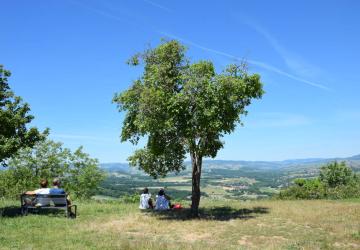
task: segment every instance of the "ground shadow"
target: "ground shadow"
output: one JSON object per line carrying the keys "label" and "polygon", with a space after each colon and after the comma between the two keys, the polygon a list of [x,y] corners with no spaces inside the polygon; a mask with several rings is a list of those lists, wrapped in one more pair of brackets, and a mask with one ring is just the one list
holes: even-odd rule
{"label": "ground shadow", "polygon": [[19,206],[8,206],[6,207],[1,207],[0,210],[0,218],[3,217],[8,217],[10,218],[17,217],[21,216],[21,210]]}
{"label": "ground shadow", "polygon": [[[13,218],[20,217],[22,216],[21,212],[21,208],[18,206],[9,206],[5,207],[1,207],[0,210],[0,218]],[[44,215],[52,217],[65,216],[65,212],[61,210],[45,209],[29,209],[29,215],[31,214]]]}
{"label": "ground shadow", "polygon": [[144,213],[151,215],[149,216],[154,216],[162,220],[184,220],[201,219],[208,220],[227,221],[233,219],[240,219],[244,220],[251,219],[256,217],[260,214],[265,214],[269,213],[269,208],[265,207],[258,207],[237,209],[227,206],[220,206],[222,207],[204,208],[199,210],[199,217],[195,218],[191,216],[191,212],[189,208],[185,208],[177,210],[162,211],[150,210],[145,210]]}

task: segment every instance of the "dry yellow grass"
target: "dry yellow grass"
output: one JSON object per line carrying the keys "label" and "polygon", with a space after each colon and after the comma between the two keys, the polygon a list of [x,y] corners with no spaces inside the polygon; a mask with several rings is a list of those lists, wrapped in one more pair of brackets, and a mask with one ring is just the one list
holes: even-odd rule
{"label": "dry yellow grass", "polygon": [[[80,216],[75,220],[67,220],[59,216],[37,215],[10,218],[5,216],[0,219],[0,245],[3,249],[14,248],[46,249],[50,248],[65,249],[176,249],[343,249],[360,249],[360,201],[259,201],[243,202],[227,200],[214,202],[209,200],[204,200],[201,204],[203,208],[201,219],[192,219],[188,218],[185,211],[168,212],[164,213],[139,212],[136,204],[100,203],[92,203],[80,204]],[[24,238],[37,240],[24,241]]]}

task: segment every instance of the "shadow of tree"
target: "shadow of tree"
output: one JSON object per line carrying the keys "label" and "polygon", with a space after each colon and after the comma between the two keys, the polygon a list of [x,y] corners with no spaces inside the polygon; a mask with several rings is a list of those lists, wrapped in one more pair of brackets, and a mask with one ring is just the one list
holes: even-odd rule
{"label": "shadow of tree", "polygon": [[11,218],[21,216],[21,208],[20,210],[19,206],[10,206],[6,207],[1,207],[0,210],[0,217],[7,217]]}
{"label": "shadow of tree", "polygon": [[191,215],[191,211],[189,208],[185,208],[178,210],[161,211],[151,210],[147,210],[143,212],[145,213],[154,216],[162,220],[186,220],[201,219],[208,220],[227,221],[233,219],[240,219],[245,220],[255,218],[259,214],[265,214],[269,213],[269,209],[265,207],[254,207],[250,209],[248,208],[237,209],[227,206],[223,206],[221,207],[205,208],[199,209],[199,217],[195,218]]}
{"label": "shadow of tree", "polygon": [[[0,208],[0,219],[1,217],[6,218],[14,218],[22,216],[20,207],[18,206],[6,206],[8,207],[4,207]],[[65,211],[61,210],[45,209],[47,208],[43,209],[31,209],[29,210],[29,214],[35,214],[46,215],[52,217],[64,216],[64,212]]]}

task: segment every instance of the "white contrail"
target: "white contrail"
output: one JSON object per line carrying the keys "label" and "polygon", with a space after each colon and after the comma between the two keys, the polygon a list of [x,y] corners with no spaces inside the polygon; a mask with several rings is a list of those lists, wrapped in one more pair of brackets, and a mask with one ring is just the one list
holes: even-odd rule
{"label": "white contrail", "polygon": [[[331,91],[331,89],[319,83],[316,83],[288,73],[271,65],[264,62],[253,60],[247,60],[247,62],[253,65],[260,67],[264,69],[292,79],[323,90]],[[234,60],[241,61],[242,59],[231,54],[221,51],[206,47],[191,41],[182,38],[169,33],[157,30],[148,23],[142,23],[151,28],[155,32],[161,35],[168,36],[168,37],[176,39],[193,46],[203,50],[230,58]],[[73,3],[81,6],[97,13],[105,17],[118,21],[125,21],[120,18],[107,12],[88,6],[82,3],[75,0],[68,0]]]}
{"label": "white contrail", "polygon": [[149,0],[142,0],[145,2],[156,7],[166,11],[168,12],[172,12],[172,10],[164,6]]}
{"label": "white contrail", "polygon": [[[324,90],[331,91],[331,89],[321,84],[310,81],[291,74],[286,72],[271,65],[260,61],[252,60],[247,60],[247,62],[251,64],[262,68],[275,73],[285,76],[289,78],[309,85],[315,87],[319,88]],[[221,51],[206,47],[188,40],[182,38],[169,33],[164,32],[160,31],[156,31],[159,33],[168,37],[176,39],[205,51],[211,52],[220,55],[239,61],[243,60],[242,59],[231,54]]]}

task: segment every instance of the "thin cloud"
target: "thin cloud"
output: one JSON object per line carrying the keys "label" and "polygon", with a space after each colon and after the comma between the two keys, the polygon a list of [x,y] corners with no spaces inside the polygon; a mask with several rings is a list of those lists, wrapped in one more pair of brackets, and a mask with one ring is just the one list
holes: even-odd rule
{"label": "thin cloud", "polygon": [[314,87],[316,87],[327,91],[331,91],[331,89],[321,84],[310,81],[297,76],[291,74],[281,70],[271,65],[267,64],[263,62],[252,60],[247,60],[249,63],[262,68],[287,77],[294,80],[305,83]]}
{"label": "thin cloud", "polygon": [[[260,61],[252,60],[247,60],[247,62],[251,64],[280,75],[285,76],[289,78],[309,85],[315,87],[325,90],[330,91],[331,89],[319,83],[316,83],[291,74],[271,65]],[[165,32],[158,31],[158,33],[184,42],[200,49],[220,55],[227,57],[234,60],[241,61],[242,59],[231,54],[221,51],[206,47],[188,40],[182,38]]]}
{"label": "thin cloud", "polygon": [[161,9],[171,13],[172,12],[173,12],[172,10],[167,7],[163,5],[161,5],[152,1],[146,0],[142,0],[145,2],[153,6]]}
{"label": "thin cloud", "polygon": [[96,13],[111,19],[119,21],[124,21],[123,19],[104,11],[97,8],[94,8],[88,5],[75,0],[67,0],[73,4],[80,6],[82,6],[81,7]]}
{"label": "thin cloud", "polygon": [[50,136],[54,138],[64,139],[77,140],[95,141],[98,142],[111,142],[115,141],[113,139],[101,137],[88,135],[83,135],[65,134],[51,134]]}
{"label": "thin cloud", "polygon": [[88,4],[75,0],[67,0],[71,3],[81,7],[88,10],[89,11],[115,21],[124,22],[130,25],[134,25],[138,27],[139,29],[156,31],[155,27],[151,26],[149,23],[142,20],[138,18],[138,17],[128,10],[126,12],[122,11],[122,15],[126,17],[120,18],[120,17],[102,9],[94,7]]}
{"label": "thin cloud", "polygon": [[[284,71],[264,62],[253,60],[246,60],[251,64],[272,72],[289,78],[306,84],[317,88],[325,90],[330,91],[331,89],[322,84],[311,81],[305,79],[291,74]],[[148,23],[142,23],[141,27],[144,28],[144,24],[158,34],[162,35],[182,41],[193,46],[206,51],[239,61],[243,60],[242,59],[231,54],[221,51],[206,47],[191,41],[182,38],[169,33],[157,30]],[[102,10],[97,9],[84,4],[74,0],[68,0],[73,3],[81,6],[87,9],[97,13],[103,16],[114,20],[123,22],[124,20],[116,16]],[[145,0],[143,1],[149,1]]]}
{"label": "thin cloud", "polygon": [[243,22],[253,29],[258,33],[264,37],[274,49],[281,57],[284,61],[288,68],[295,72],[295,73],[303,76],[312,77],[320,74],[321,70],[317,67],[308,63],[300,56],[294,53],[289,51],[281,45],[275,37],[269,32],[265,29],[248,18]]}

